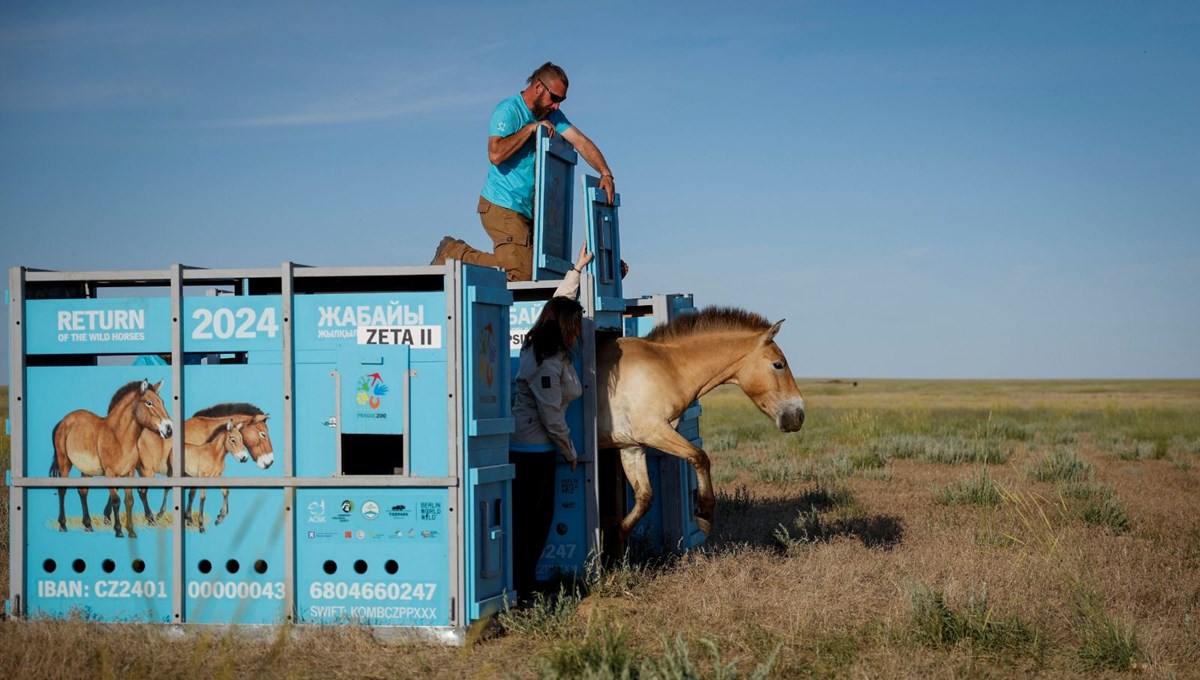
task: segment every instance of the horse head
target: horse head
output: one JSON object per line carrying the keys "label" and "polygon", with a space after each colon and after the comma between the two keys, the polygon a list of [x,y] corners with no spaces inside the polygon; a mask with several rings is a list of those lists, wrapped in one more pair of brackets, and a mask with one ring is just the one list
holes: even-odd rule
{"label": "horse head", "polygon": [[164,439],[172,437],[172,424],[170,415],[159,393],[163,380],[151,386],[147,380],[143,380],[140,385],[138,398],[134,402],[133,411],[135,420],[144,428],[156,432]]}
{"label": "horse head", "polygon": [[753,350],[743,358],[733,381],[737,383],[763,413],[774,420],[780,431],[793,432],[800,430],[806,417],[803,397],[788,366],[787,359],[773,339],[784,320],[780,320],[763,332]]}
{"label": "horse head", "polygon": [[259,468],[267,470],[273,463],[273,450],[266,421],[269,414],[256,414],[249,422],[245,423],[242,429],[242,435],[251,456]]}
{"label": "horse head", "polygon": [[250,456],[241,433],[243,426],[242,424],[235,424],[233,420],[229,420],[226,424],[223,432],[225,452],[233,456],[240,462],[245,462]]}

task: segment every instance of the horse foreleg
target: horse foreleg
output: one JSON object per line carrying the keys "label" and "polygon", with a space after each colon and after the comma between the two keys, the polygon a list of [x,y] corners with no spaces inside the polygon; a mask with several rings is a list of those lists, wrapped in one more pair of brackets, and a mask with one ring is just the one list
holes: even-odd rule
{"label": "horse foreleg", "polygon": [[206,499],[206,488],[201,488],[200,491],[199,519],[198,520],[199,531],[205,534],[204,515],[204,507]]}
{"label": "horse foreleg", "polygon": [[228,514],[229,506],[229,488],[222,488],[221,491],[223,495],[223,503],[221,511],[215,521],[215,525],[219,525]]}
{"label": "horse foreleg", "polygon": [[625,475],[633,490],[635,498],[634,506],[620,523],[620,537],[623,542],[627,540],[640,520],[649,510],[653,501],[653,492],[650,482],[646,461],[645,449],[641,447],[629,447],[620,449],[621,461]]}
{"label": "horse foreleg", "polygon": [[716,499],[711,479],[709,457],[705,451],[694,445],[680,434],[666,421],[656,423],[646,431],[638,431],[640,443],[645,446],[657,449],[684,459],[697,471],[697,496],[696,521],[699,527],[707,537],[711,531]]}

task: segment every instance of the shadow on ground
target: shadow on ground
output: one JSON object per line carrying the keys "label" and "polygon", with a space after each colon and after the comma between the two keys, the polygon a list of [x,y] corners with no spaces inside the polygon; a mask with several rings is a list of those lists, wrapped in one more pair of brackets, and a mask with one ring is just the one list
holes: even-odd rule
{"label": "shadow on ground", "polygon": [[881,514],[857,514],[847,517],[830,518],[837,505],[836,500],[819,493],[809,492],[794,498],[755,499],[737,495],[720,497],[718,501],[714,535],[708,542],[713,547],[735,544],[747,544],[781,548],[779,537],[781,526],[792,539],[813,543],[825,542],[841,537],[848,537],[860,541],[866,548],[889,550],[902,543],[905,533],[905,524],[900,516]]}

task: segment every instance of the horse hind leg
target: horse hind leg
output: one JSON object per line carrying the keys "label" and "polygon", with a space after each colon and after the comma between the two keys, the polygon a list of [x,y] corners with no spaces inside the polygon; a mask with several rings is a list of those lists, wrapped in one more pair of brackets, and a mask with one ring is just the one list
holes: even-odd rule
{"label": "horse hind leg", "polygon": [[136,533],[133,519],[134,511],[134,496],[133,489],[128,487],[124,489],[125,509],[125,518],[128,529],[128,534],[129,538],[136,538]]}
{"label": "horse hind leg", "polygon": [[224,520],[228,513],[229,509],[229,488],[222,488],[221,490],[223,497],[223,503],[222,508],[215,521],[214,525],[219,525]]}
{"label": "horse hind leg", "polygon": [[65,502],[66,488],[57,488],[60,510],[58,521],[61,532],[66,532]]}
{"label": "horse hind leg", "polygon": [[192,508],[197,490],[196,488],[189,488],[184,491],[187,496],[187,500],[184,513],[185,524],[190,525],[195,523],[195,520],[192,514]]}
{"label": "horse hind leg", "polygon": [[163,498],[160,508],[156,516],[156,521],[163,519],[165,514],[168,501],[171,493],[171,489],[164,489]]}
{"label": "horse hind leg", "polygon": [[650,482],[647,466],[645,449],[641,447],[629,447],[620,449],[621,461],[625,475],[633,490],[635,499],[635,505],[620,523],[620,539],[624,543],[632,533],[637,524],[652,506],[653,492]]}
{"label": "horse hind leg", "polygon": [[115,507],[113,514],[113,520],[115,535],[118,538],[123,538],[124,535],[121,523],[119,508],[120,503],[118,494],[116,488],[109,488],[109,499],[108,504]]}
{"label": "horse hind leg", "polygon": [[205,533],[204,514],[204,507],[206,499],[206,488],[201,488],[200,493],[200,499],[198,525],[200,533]]}
{"label": "horse hind leg", "polygon": [[106,502],[103,514],[103,521],[106,526],[110,526],[112,523],[114,515],[120,511],[120,501],[111,497]]}
{"label": "horse hind leg", "polygon": [[82,511],[82,520],[85,531],[92,532],[93,528],[87,501],[88,489],[87,487],[79,487],[78,492],[80,499]]}
{"label": "horse hind leg", "polygon": [[138,497],[140,498],[144,511],[145,519],[147,523],[152,525],[156,523],[156,519],[150,509],[148,502],[148,489],[144,487],[139,487],[137,490]]}

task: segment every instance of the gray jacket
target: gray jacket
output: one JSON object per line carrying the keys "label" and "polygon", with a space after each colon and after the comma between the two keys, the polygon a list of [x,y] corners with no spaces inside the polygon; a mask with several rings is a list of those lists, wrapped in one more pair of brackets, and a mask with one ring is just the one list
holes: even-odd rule
{"label": "gray jacket", "polygon": [[[511,442],[520,445],[554,445],[569,462],[578,458],[565,419],[568,403],[582,395],[582,387],[572,362],[564,352],[546,358],[538,365],[532,347],[526,347],[520,353],[513,407],[515,427]],[[579,288],[579,273],[572,269],[555,291],[555,296],[576,298]]]}

